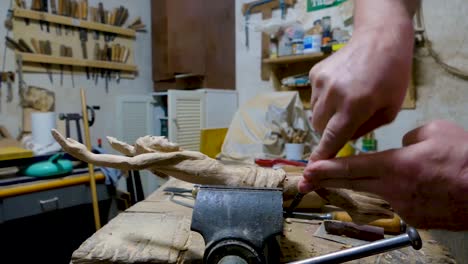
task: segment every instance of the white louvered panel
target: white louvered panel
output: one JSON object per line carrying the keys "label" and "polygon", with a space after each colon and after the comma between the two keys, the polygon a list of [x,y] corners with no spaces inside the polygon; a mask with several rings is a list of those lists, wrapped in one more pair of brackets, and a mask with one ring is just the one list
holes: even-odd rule
{"label": "white louvered panel", "polygon": [[170,140],[178,143],[182,148],[197,151],[200,149],[200,137],[203,121],[203,98],[201,94],[193,91],[169,91],[169,115],[170,125],[169,138]]}
{"label": "white louvered panel", "polygon": [[195,150],[200,150],[200,142],[201,120],[201,105],[199,99],[190,99],[180,98],[176,100],[177,118],[178,127],[177,134],[177,138],[178,142],[184,149]]}
{"label": "white louvered panel", "polygon": [[[153,120],[152,113],[152,98],[148,96],[120,96],[117,100],[117,107],[116,120],[112,120],[117,124],[117,134],[118,139],[128,143],[133,144],[137,138],[152,134]],[[157,189],[163,181],[148,171],[143,169],[140,173],[145,196],[147,196]],[[120,181],[119,188],[126,189],[124,181]]]}
{"label": "white louvered panel", "polygon": [[138,138],[147,135],[150,129],[148,122],[148,118],[147,103],[143,101],[144,102],[123,102],[122,105],[124,111],[122,111],[122,122],[123,124],[121,134],[122,132],[122,141],[132,143]]}

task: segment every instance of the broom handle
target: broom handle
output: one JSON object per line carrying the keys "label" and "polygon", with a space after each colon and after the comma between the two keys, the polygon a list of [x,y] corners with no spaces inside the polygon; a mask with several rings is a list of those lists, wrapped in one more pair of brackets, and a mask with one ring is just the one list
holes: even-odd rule
{"label": "broom handle", "polygon": [[[94,170],[94,165],[88,162],[88,167],[90,178],[90,183],[92,198],[92,202],[94,215],[94,219],[96,231],[101,228],[99,208],[96,188],[96,184]],[[88,150],[91,151],[91,145],[89,129],[88,116],[87,106],[85,92],[83,88],[81,88],[81,96],[82,108],[84,128],[85,144]]]}

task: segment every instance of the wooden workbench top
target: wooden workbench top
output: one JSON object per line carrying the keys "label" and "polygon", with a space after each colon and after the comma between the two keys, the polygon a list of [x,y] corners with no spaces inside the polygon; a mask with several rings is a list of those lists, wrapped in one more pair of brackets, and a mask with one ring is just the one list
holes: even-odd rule
{"label": "wooden workbench top", "polygon": [[[72,263],[76,264],[81,263],[188,263],[201,262],[204,250],[204,243],[202,237],[197,233],[190,231],[192,209],[177,204],[169,200],[169,196],[161,190],[169,186],[173,187],[192,188],[191,184],[172,179],[145,200],[134,205],[116,217],[82,244],[72,255]],[[343,249],[345,245],[319,238],[312,235],[322,223],[317,221],[289,220],[284,222],[284,231],[280,239],[282,255],[281,262],[288,262],[325,254]],[[455,263],[446,249],[436,242],[427,231],[418,230],[423,240],[423,248],[418,251],[406,248],[370,257],[348,263]],[[194,202],[185,198],[184,202]]]}

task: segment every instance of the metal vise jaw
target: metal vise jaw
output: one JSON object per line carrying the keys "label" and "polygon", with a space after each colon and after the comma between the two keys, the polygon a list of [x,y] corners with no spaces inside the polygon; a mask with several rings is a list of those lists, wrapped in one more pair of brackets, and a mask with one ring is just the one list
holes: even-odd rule
{"label": "metal vise jaw", "polygon": [[278,263],[280,250],[276,238],[283,231],[283,222],[282,193],[281,189],[271,188],[257,188],[214,186],[199,186],[192,217],[191,230],[199,233],[203,236],[206,246],[203,259],[203,263],[216,264],[243,264]]}

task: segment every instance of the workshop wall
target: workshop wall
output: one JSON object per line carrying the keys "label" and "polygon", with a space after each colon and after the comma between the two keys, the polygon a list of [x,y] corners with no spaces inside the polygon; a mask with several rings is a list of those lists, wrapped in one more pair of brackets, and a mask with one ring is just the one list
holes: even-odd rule
{"label": "workshop wall", "polygon": [[[108,148],[105,136],[116,136],[117,121],[115,116],[116,110],[116,97],[126,95],[148,95],[152,92],[151,29],[151,14],[150,1],[111,0],[113,1],[105,1],[105,8],[117,7],[124,4],[129,10],[130,15],[129,20],[141,15],[142,21],[147,27],[147,33],[138,33],[134,45],[135,63],[138,67],[138,76],[134,79],[122,79],[118,85],[113,79],[109,84],[109,92],[106,93],[104,79],[100,78],[97,87],[93,80],[87,80],[85,74],[79,75],[75,71],[75,88],[72,88],[69,72],[65,70],[63,88],[60,84],[60,74],[53,74],[54,84],[50,83],[47,74],[39,74],[27,73],[23,76],[27,84],[42,87],[51,90],[55,93],[57,113],[81,112],[80,88],[86,88],[88,105],[100,105],[102,110],[96,111],[96,122],[91,129],[92,143],[97,145],[97,138],[103,138],[103,147]],[[15,82],[14,87],[14,101],[6,104],[6,89],[3,85],[0,112],[0,124],[5,125],[14,136],[18,135],[21,124],[22,110],[19,105],[18,86]],[[5,71],[16,71],[16,64],[14,58],[14,52],[7,48],[4,54],[5,45],[3,41],[6,31],[2,24],[0,31],[0,61],[6,60]],[[0,1],[0,22],[5,20],[7,11],[10,5],[10,1]],[[89,6],[96,6],[101,1],[95,0],[89,0]],[[76,41],[79,42],[79,35],[75,33]],[[76,133],[72,127],[72,136]],[[52,29],[49,34],[56,34]]]}
{"label": "workshop wall", "polygon": [[[445,119],[453,121],[468,129],[468,117],[466,103],[468,99],[468,82],[453,76],[444,71],[433,59],[423,52],[420,53],[415,61],[415,81],[417,88],[417,105],[415,110],[402,110],[393,123],[377,130],[376,135],[379,150],[401,147],[401,139],[405,133],[434,119]],[[459,67],[468,72],[468,31],[464,30],[468,27],[468,4],[463,0],[451,1],[449,5],[446,1],[426,0],[423,2],[423,13],[429,38],[433,41],[434,48],[448,64]],[[244,17],[241,12],[242,4],[250,1],[249,0],[236,1],[236,84],[241,104],[258,93],[274,91],[272,84],[266,81],[261,81],[260,74],[261,46],[261,34],[250,29],[250,49],[245,48]],[[454,254],[462,264],[468,261],[468,234],[437,231],[435,233],[440,240],[450,246]],[[253,14],[250,19],[251,23],[258,23],[261,19],[261,14]],[[277,9],[273,14],[273,18],[281,16]],[[304,4],[305,0],[299,0],[296,8]],[[332,15],[332,25],[336,17]]]}

